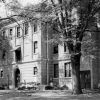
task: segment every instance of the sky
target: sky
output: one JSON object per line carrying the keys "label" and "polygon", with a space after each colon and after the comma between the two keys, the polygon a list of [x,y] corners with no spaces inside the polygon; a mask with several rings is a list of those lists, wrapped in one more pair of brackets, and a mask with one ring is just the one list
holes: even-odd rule
{"label": "sky", "polygon": [[[40,2],[42,0],[17,0],[24,6],[28,4],[36,4]],[[6,12],[5,7],[3,3],[0,3],[0,16],[2,17],[6,17]],[[11,1],[12,0],[6,0],[7,3]]]}

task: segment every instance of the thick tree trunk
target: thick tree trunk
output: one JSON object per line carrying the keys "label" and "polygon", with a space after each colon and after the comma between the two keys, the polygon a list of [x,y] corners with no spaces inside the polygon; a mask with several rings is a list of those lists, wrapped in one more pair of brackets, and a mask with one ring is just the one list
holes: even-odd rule
{"label": "thick tree trunk", "polygon": [[71,57],[72,71],[72,78],[73,90],[73,94],[81,94],[82,92],[81,88],[80,75],[80,60],[81,54],[76,54],[78,55],[72,55]]}

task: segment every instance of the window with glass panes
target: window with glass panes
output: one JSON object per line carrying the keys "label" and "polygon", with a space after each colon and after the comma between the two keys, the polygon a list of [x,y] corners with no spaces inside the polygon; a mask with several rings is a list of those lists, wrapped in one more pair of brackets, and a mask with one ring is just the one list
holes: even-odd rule
{"label": "window with glass panes", "polygon": [[24,24],[24,34],[27,35],[28,33],[28,23],[26,21]]}
{"label": "window with glass panes", "polygon": [[58,64],[54,64],[54,78],[58,78],[59,76],[59,71]]}
{"label": "window with glass panes", "polygon": [[11,38],[12,40],[12,35],[13,29],[9,29],[10,40]]}
{"label": "window with glass panes", "polygon": [[36,75],[37,75],[38,70],[37,67],[33,67],[33,74]]}
{"label": "window with glass panes", "polygon": [[37,22],[35,22],[34,25],[34,32],[37,32]]}
{"label": "window with glass panes", "polygon": [[20,37],[20,27],[18,25],[17,30],[17,35],[16,33],[17,37]]}
{"label": "window with glass panes", "polygon": [[36,41],[34,41],[34,53],[37,53],[38,51],[38,42]]}
{"label": "window with glass panes", "polygon": [[64,77],[71,77],[72,76],[72,72],[71,63],[65,63],[64,66]]}

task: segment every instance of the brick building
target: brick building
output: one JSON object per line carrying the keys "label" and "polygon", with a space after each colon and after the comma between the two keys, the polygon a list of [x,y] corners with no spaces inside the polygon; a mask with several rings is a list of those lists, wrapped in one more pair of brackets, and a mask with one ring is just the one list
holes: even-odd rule
{"label": "brick building", "polygon": [[[27,83],[31,82],[35,82],[46,85],[52,81],[53,81],[54,84],[57,84],[61,86],[67,85],[69,89],[72,89],[72,84],[70,56],[68,50],[67,46],[65,44],[59,45],[53,45],[47,42],[51,37],[52,30],[49,26],[44,24],[39,21],[27,22],[22,21],[18,21],[18,23],[14,22],[4,26],[1,31],[1,32],[5,39],[3,39],[3,41],[7,41],[7,43],[5,42],[2,44],[7,44],[8,42],[8,47],[7,47],[1,51],[1,55],[5,57],[0,65],[0,84],[10,84],[8,85],[12,88],[14,88],[18,87],[18,84],[22,82],[26,82]],[[87,61],[89,63],[85,63],[81,62],[81,78],[82,88],[97,88],[100,77],[99,76],[100,71],[99,68],[99,59],[95,59],[94,61],[88,58]],[[98,51],[96,55],[100,54],[99,53]],[[96,39],[98,38],[99,39],[97,36]]]}

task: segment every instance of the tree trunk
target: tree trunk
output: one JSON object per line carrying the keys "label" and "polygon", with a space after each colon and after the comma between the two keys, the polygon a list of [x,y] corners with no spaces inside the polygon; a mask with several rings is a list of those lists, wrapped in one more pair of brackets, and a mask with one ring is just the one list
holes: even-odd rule
{"label": "tree trunk", "polygon": [[76,55],[72,55],[71,57],[72,71],[72,83],[73,85],[72,84],[73,88],[73,94],[81,94],[82,92],[81,88],[80,75],[80,60],[81,54],[80,53]]}

